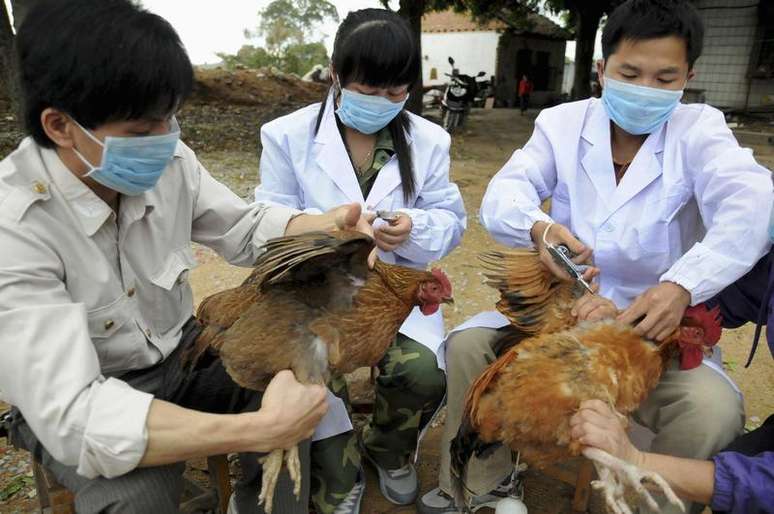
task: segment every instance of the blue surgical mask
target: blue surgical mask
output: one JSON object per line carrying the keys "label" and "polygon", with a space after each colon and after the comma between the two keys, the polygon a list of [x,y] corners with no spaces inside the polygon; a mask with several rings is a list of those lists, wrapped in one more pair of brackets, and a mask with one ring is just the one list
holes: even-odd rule
{"label": "blue surgical mask", "polygon": [[151,189],[155,186],[173,155],[180,137],[180,128],[174,116],[171,121],[171,129],[168,134],[136,137],[120,137],[110,136],[106,137],[104,143],[94,136],[91,132],[75,122],[88,137],[104,148],[100,166],[96,168],[76,150],[72,150],[90,170],[86,175],[101,184],[124,195],[137,196]]}
{"label": "blue surgical mask", "polygon": [[629,134],[640,135],[652,133],[669,119],[677,106],[683,94],[683,90],[668,90],[637,85],[615,80],[605,76],[602,99],[609,117],[614,123]]}
{"label": "blue surgical mask", "polygon": [[344,125],[364,134],[374,134],[388,125],[402,110],[409,97],[400,102],[393,102],[384,97],[376,95],[365,95],[339,87],[341,98],[340,105],[335,111],[341,121]]}

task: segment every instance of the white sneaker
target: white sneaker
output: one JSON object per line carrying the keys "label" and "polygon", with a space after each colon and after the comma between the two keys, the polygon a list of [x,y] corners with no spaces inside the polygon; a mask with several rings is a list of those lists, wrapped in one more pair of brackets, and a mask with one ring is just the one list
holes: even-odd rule
{"label": "white sneaker", "polygon": [[[507,477],[493,490],[486,494],[475,496],[470,500],[469,511],[476,512],[484,507],[495,508],[505,499],[513,499],[519,502],[523,499],[523,484],[518,472],[514,471],[511,475]],[[452,497],[443,492],[437,487],[421,497],[417,503],[417,510],[419,514],[462,514]]]}
{"label": "white sneaker", "polygon": [[334,510],[334,514],[359,514],[362,500],[364,496],[365,488],[365,480],[363,472],[361,471],[357,482],[344,499]]}

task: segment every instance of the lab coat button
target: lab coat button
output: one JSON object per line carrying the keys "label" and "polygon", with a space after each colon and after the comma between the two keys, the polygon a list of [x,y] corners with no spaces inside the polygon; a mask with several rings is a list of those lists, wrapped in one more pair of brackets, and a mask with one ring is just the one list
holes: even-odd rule
{"label": "lab coat button", "polygon": [[604,225],[603,225],[602,229],[606,232],[612,232],[616,229],[615,228],[612,224],[608,223]]}
{"label": "lab coat button", "polygon": [[135,289],[133,288],[129,288],[127,291],[127,296],[129,297],[133,297],[135,293]]}
{"label": "lab coat button", "polygon": [[105,330],[110,330],[114,325],[114,321],[112,320],[107,320],[104,322],[104,326]]}
{"label": "lab coat button", "polygon": [[150,329],[146,329],[145,332],[145,334],[147,338],[151,338],[152,334]]}

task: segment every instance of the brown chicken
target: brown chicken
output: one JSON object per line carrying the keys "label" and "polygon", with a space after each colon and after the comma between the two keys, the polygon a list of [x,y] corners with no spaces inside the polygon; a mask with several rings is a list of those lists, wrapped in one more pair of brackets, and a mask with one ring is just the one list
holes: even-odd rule
{"label": "brown chicken", "polygon": [[463,421],[451,448],[453,473],[461,483],[456,495],[460,501],[466,464],[473,454],[481,456],[502,444],[520,452],[522,459],[538,468],[582,453],[594,462],[601,480],[594,485],[603,490],[608,508],[614,512],[627,512],[625,495],[640,495],[650,507],[656,506],[640,479],[659,486],[674,504],[682,505],[666,483],[657,475],[644,473],[600,450],[582,447],[571,439],[569,422],[583,400],[598,399],[606,402],[623,417],[634,411],[658,382],[665,365],[685,344],[693,348],[714,344],[720,337],[720,326],[717,311],[709,311],[702,305],[687,310],[681,326],[668,340],[658,344],[638,336],[631,327],[611,320],[578,324],[570,311],[575,300],[583,292],[572,283],[559,280],[540,262],[538,252],[530,250],[513,250],[483,255],[489,284],[502,292],[497,307],[511,322],[511,329],[499,344],[502,353],[472,385],[467,396]]}
{"label": "brown chicken", "polygon": [[[355,231],[340,231],[331,233],[315,233],[279,238],[268,242],[251,275],[239,286],[208,297],[200,305],[196,316],[203,329],[184,361],[191,367],[205,353],[218,355],[226,370],[236,383],[246,388],[261,391],[278,371],[290,368],[301,383],[325,384],[330,373],[348,373],[360,367],[376,365],[394,339],[401,325],[414,307],[418,305],[424,314],[434,313],[442,302],[451,302],[451,284],[441,270],[423,271],[377,261],[370,271],[366,261],[375,244],[370,237]],[[270,513],[274,489],[284,458],[295,485],[295,495],[300,494],[300,466],[296,448],[285,453],[282,449],[271,452],[263,461],[264,472],[260,499]]]}

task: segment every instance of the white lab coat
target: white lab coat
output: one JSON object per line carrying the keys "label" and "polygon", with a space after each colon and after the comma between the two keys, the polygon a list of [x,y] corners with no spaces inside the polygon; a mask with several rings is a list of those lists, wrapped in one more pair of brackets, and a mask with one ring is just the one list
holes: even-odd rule
{"label": "white lab coat", "polygon": [[[329,95],[318,133],[314,133],[320,104],[314,104],[266,124],[261,129],[262,152],[260,166],[261,182],[255,191],[255,200],[294,207],[312,213],[318,213],[346,203],[360,203],[365,209],[400,211],[411,217],[413,226],[409,239],[393,252],[378,252],[382,261],[424,269],[428,263],[441,259],[460,243],[466,224],[464,205],[458,187],[449,181],[450,137],[442,128],[418,116],[410,114],[412,124],[407,139],[411,151],[416,190],[408,202],[404,200],[397,157],[393,157],[379,172],[368,198],[364,198],[336,123],[332,99]],[[400,329],[401,333],[417,341],[437,353],[444,339],[443,315],[425,316],[415,308]],[[339,431],[326,428],[330,423],[323,422],[315,437],[319,439]],[[438,366],[444,364],[441,355]]]}
{"label": "white lab coat", "polygon": [[[748,271],[770,246],[767,228],[772,205],[772,173],[755,162],[750,149],[742,149],[727,126],[722,112],[703,104],[680,104],[668,122],[647,138],[618,186],[615,182],[610,139],[610,120],[602,103],[595,98],[546,109],[537,117],[533,134],[523,149],[517,150],[489,185],[480,210],[480,221],[496,240],[512,247],[531,247],[530,229],[536,221],[554,221],[568,227],[579,239],[593,248],[595,265],[600,268],[600,294],[613,300],[619,308],[626,308],[639,294],[662,281],[676,282],[690,292],[692,305],[708,300]],[[482,313],[463,325],[497,328],[508,323],[499,313]],[[541,201],[552,197],[550,216],[540,210]]]}

